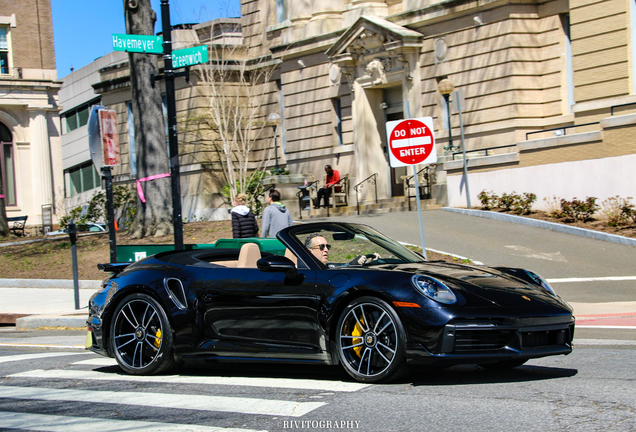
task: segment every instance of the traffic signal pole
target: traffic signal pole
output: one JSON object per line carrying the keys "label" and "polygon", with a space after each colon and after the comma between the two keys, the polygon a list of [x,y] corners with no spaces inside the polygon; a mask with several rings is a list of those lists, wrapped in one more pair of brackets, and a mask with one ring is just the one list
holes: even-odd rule
{"label": "traffic signal pole", "polygon": [[178,145],[177,128],[175,88],[174,81],[176,75],[180,76],[183,74],[175,74],[172,63],[172,51],[171,28],[169,5],[169,0],[161,0],[162,29],[164,42],[163,45],[164,72],[162,77],[165,81],[168,121],[169,149],[169,163],[171,180],[174,236],[175,250],[183,250],[183,237],[182,214],[181,196],[180,187],[180,171]]}

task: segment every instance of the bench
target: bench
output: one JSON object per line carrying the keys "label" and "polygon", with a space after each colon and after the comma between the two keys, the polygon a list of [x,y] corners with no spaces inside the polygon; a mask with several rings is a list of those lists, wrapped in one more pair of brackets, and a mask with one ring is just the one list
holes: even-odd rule
{"label": "bench", "polygon": [[[9,217],[7,218],[7,222],[13,222],[13,224],[10,228],[14,233],[17,236],[24,236],[25,226],[28,216],[19,216],[15,217]],[[21,232],[20,234],[17,232]]]}

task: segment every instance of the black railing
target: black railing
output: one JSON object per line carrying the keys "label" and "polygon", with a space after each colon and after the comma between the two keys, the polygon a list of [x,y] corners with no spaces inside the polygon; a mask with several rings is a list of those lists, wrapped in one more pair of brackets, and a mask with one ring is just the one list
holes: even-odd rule
{"label": "black railing", "polygon": [[375,189],[375,200],[376,204],[378,203],[377,192],[377,179],[378,173],[374,173],[359,183],[354,186],[356,192],[357,212],[358,216],[360,214],[359,203],[359,190],[363,188],[364,187],[363,183],[370,182],[374,185]]}
{"label": "black railing", "polygon": [[316,188],[315,184],[319,181],[318,180],[309,183],[305,186],[298,187],[299,190],[296,195],[299,201],[299,213],[301,221],[302,219],[302,210],[308,210],[308,215],[312,214],[311,213],[311,199],[309,191],[311,187]]}
{"label": "black railing", "polygon": [[530,132],[526,133],[526,140],[528,140],[529,135],[534,134],[553,131],[562,130],[564,135],[566,134],[566,130],[569,129],[578,127],[582,127],[592,125],[598,124],[601,122],[591,122],[593,123],[579,124],[575,125],[558,127],[549,129],[545,129],[543,130]]}
{"label": "black railing", "polygon": [[[419,199],[431,199],[431,184],[435,175],[436,164],[432,164],[424,167],[417,172],[418,178],[419,178],[420,173],[424,172],[423,178],[425,183],[421,184],[417,183],[421,191],[415,191],[416,195],[410,195],[411,183],[414,179],[414,175],[409,177],[405,178],[407,191],[406,192],[406,196],[408,203],[408,210],[411,211],[411,197],[419,197]],[[412,188],[415,188],[415,184],[413,184]]]}
{"label": "black railing", "polygon": [[[485,152],[485,156],[488,156],[488,151],[498,149],[510,147],[514,147],[517,145],[515,144],[509,144],[511,145],[498,146],[494,147],[482,148],[478,149],[466,150],[466,153],[477,152]],[[452,155],[452,160],[455,160],[455,155],[463,154],[463,152],[453,152]]]}
{"label": "black railing", "polygon": [[615,115],[614,114],[614,108],[624,107],[627,106],[636,105],[636,102],[632,102],[634,103],[629,103],[617,105],[611,106],[611,116]]}

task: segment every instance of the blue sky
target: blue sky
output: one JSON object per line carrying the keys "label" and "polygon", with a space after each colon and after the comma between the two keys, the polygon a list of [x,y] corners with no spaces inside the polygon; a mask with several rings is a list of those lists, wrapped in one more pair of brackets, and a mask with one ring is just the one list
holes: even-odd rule
{"label": "blue sky", "polygon": [[[69,74],[72,66],[76,71],[98,58],[112,51],[112,33],[126,33],[123,6],[124,0],[107,0],[103,1],[87,0],[51,0],[57,70],[60,79]],[[172,24],[204,22],[213,19],[230,16],[235,17],[240,16],[240,0],[170,0],[170,12]],[[160,31],[161,23],[160,5],[162,0],[151,0],[152,7],[157,14],[155,32]]]}

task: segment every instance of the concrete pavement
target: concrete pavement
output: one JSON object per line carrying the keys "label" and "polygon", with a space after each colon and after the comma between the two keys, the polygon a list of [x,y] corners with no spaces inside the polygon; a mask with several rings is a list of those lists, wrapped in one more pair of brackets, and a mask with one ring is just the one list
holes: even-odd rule
{"label": "concrete pavement", "polygon": [[[636,327],[636,248],[624,244],[607,242],[597,238],[580,238],[566,232],[551,232],[539,227],[520,225],[515,221],[487,220],[474,215],[435,210],[423,212],[426,248],[466,257],[492,265],[505,265],[531,269],[547,278],[561,296],[574,307],[579,325]],[[80,309],[75,311],[73,281],[0,279],[0,322],[15,322],[17,329],[53,328],[57,327],[76,328],[85,326],[88,299],[100,286],[100,281],[80,281]],[[330,221],[340,220],[367,224],[400,241],[419,244],[419,224],[416,212],[404,212],[329,218]]]}

